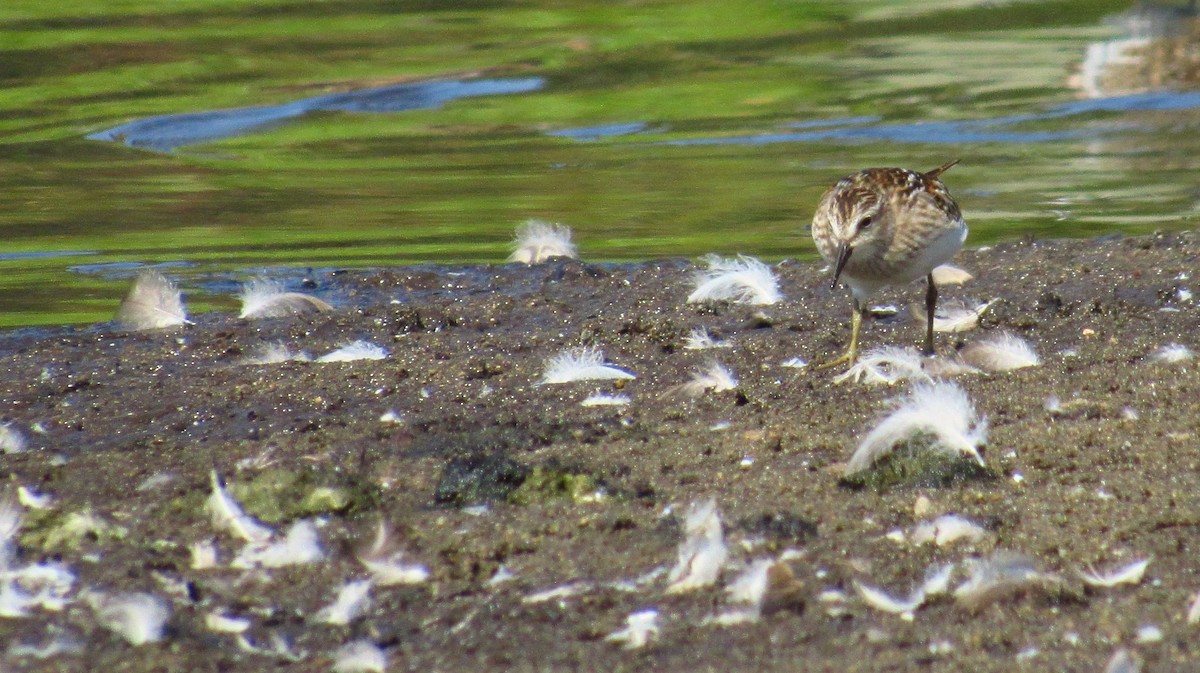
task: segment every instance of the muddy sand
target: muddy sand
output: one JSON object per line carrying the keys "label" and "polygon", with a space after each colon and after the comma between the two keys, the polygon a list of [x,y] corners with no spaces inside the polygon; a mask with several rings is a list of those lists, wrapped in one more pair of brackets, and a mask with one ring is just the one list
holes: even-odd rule
{"label": "muddy sand", "polygon": [[[464,268],[426,267],[313,274],[306,290],[335,304],[335,312],[251,321],[216,312],[195,317],[196,325],[135,333],[109,325],[0,337],[1,396],[9,431],[24,436],[24,451],[0,456],[7,497],[50,496],[43,508],[25,507],[6,564],[11,571],[44,562],[75,575],[52,602],[0,620],[0,670],[207,671],[332,670],[342,645],[362,639],[383,649],[389,671],[881,671],[1099,671],[1123,647],[1149,671],[1197,670],[1200,642],[1186,615],[1200,587],[1200,374],[1196,361],[1166,362],[1155,353],[1172,343],[1200,349],[1196,297],[1200,236],[1186,233],[1087,241],[1027,241],[962,252],[956,262],[976,278],[943,291],[943,299],[996,299],[975,331],[937,336],[943,356],[1003,329],[1030,341],[1042,364],[1007,372],[954,376],[989,424],[982,477],[853,489],[841,480],[856,445],[910,387],[832,382],[840,370],[784,367],[791,357],[816,362],[833,356],[848,337],[848,296],[818,264],[786,262],[776,268],[785,299],[776,305],[686,304],[698,266],[684,259],[618,266],[574,261]],[[315,523],[322,560],[264,569],[239,557],[247,543],[215,525],[206,507],[214,469],[245,509],[280,539],[296,521]],[[712,498],[730,555],[714,585],[669,593],[667,573],[677,564],[688,507]],[[382,521],[392,533],[391,548],[429,573],[369,587],[369,599],[338,617],[327,609],[346,583],[372,577],[360,559]],[[906,310],[924,296],[919,283],[877,298],[902,310],[864,323],[863,347],[919,345],[923,328]],[[606,360],[637,379],[538,385],[550,357],[578,346],[600,346]],[[774,585],[758,620],[724,626],[713,619],[736,608],[725,589],[758,559],[777,559]],[[152,594],[171,611],[159,640],[136,646],[107,626],[130,591]],[[1030,574],[968,606],[951,593],[967,580],[971,560],[1011,558],[1024,553]],[[387,349],[383,360],[246,364],[264,345],[279,344],[317,356],[359,339]],[[857,584],[903,598],[940,564],[954,564],[948,594],[932,595],[908,615],[890,614],[864,601]],[[985,529],[974,541],[917,543],[913,527],[951,512]],[[716,359],[739,380],[736,389],[689,396],[678,387]],[[657,634],[636,650],[609,639],[632,613],[657,610]],[[1149,558],[1144,579],[1109,588],[1087,586],[1078,571],[1115,569]],[[684,349],[689,333],[703,327],[728,348]],[[629,397],[624,406],[582,406],[596,392]],[[216,567],[197,567],[193,551],[212,541]]]}

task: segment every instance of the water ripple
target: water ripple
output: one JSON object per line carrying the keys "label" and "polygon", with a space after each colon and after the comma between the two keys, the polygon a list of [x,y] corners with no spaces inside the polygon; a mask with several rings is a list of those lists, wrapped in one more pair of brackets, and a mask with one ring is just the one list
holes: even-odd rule
{"label": "water ripple", "polygon": [[[809,120],[787,124],[789,131],[666,140],[653,144],[681,146],[718,145],[760,145],[794,142],[837,141],[855,142],[884,141],[903,143],[953,144],[966,143],[1035,143],[1090,137],[1128,129],[1127,125],[1081,128],[1061,128],[1053,130],[1016,130],[1013,126],[1104,113],[1177,110],[1200,108],[1200,92],[1159,91],[1125,96],[1076,101],[1057,106],[1040,113],[1014,115],[982,120],[962,120],[882,124],[879,117],[869,116],[822,120]],[[550,134],[585,141],[591,141],[623,133],[595,133],[595,129],[621,129],[628,126],[643,130],[640,123],[636,125],[613,124],[605,127],[556,131]]]}
{"label": "water ripple", "polygon": [[450,80],[400,84],[308,98],[282,104],[160,116],[141,119],[88,135],[88,139],[123,143],[129,146],[169,153],[182,146],[239,136],[317,111],[370,112],[374,113],[436,108],[446,103],[460,98],[521,93],[538,90],[544,86],[544,78],[529,78],[456,81]]}

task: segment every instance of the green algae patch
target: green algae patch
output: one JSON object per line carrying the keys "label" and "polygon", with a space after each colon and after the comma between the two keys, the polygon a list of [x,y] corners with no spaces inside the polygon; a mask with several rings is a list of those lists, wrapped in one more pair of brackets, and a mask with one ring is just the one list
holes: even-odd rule
{"label": "green algae patch", "polygon": [[491,502],[503,502],[523,506],[554,499],[568,499],[574,502],[582,502],[594,499],[604,486],[594,477],[581,471],[563,467],[552,463],[530,466],[518,462],[500,453],[452,459],[444,468],[435,491],[434,500],[441,504],[462,506]]}
{"label": "green algae patch", "polygon": [[257,473],[250,481],[230,482],[226,486],[245,511],[265,523],[274,524],[305,517],[324,514],[343,514],[353,510],[369,509],[375,501],[374,491],[364,486],[345,482],[344,476],[330,479],[328,475],[300,470],[293,471],[280,468],[270,468]]}
{"label": "green algae patch", "polygon": [[841,487],[857,490],[866,488],[879,492],[905,487],[936,488],[947,487],[968,482],[995,480],[998,475],[971,456],[955,451],[950,451],[940,448],[935,437],[927,433],[918,433],[901,443],[866,469],[843,477],[838,481]]}
{"label": "green algae patch", "polygon": [[89,506],[82,510],[73,512],[45,511],[39,515],[31,514],[25,523],[20,540],[21,545],[30,548],[38,549],[44,552],[61,551],[78,551],[85,543],[98,544],[110,541],[120,541],[127,537],[129,531],[124,527],[107,521],[95,514]]}
{"label": "green algae patch", "polygon": [[587,474],[574,472],[549,466],[536,466],[519,487],[508,496],[508,501],[514,504],[527,505],[551,499],[567,498],[576,503],[594,499],[601,486],[595,478]]}
{"label": "green algae patch", "polygon": [[344,512],[352,503],[351,495],[346,488],[318,487],[310,492],[301,503],[302,508],[312,513],[325,512]]}

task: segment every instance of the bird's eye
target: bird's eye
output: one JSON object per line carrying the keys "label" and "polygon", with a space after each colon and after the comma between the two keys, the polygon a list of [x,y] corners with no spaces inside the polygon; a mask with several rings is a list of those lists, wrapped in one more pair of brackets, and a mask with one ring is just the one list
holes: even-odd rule
{"label": "bird's eye", "polygon": [[858,222],[857,227],[858,231],[863,231],[869,228],[873,223],[872,217],[868,216],[862,219]]}

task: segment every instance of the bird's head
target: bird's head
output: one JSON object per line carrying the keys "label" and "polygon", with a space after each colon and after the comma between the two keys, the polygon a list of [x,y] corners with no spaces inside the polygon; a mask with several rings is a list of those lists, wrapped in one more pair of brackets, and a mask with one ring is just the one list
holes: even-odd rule
{"label": "bird's head", "polygon": [[872,254],[875,248],[887,248],[892,229],[893,208],[889,207],[889,200],[872,180],[864,179],[866,172],[844,178],[833,186],[824,196],[814,219],[813,233],[822,254],[835,265],[834,287],[854,252],[859,251],[860,256]]}

